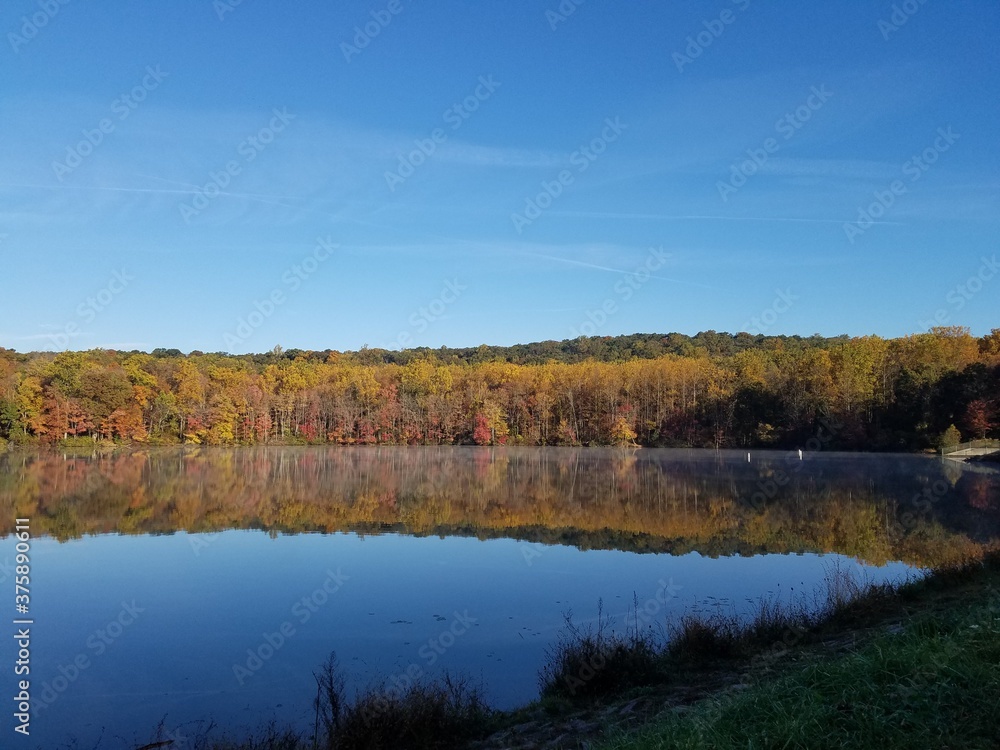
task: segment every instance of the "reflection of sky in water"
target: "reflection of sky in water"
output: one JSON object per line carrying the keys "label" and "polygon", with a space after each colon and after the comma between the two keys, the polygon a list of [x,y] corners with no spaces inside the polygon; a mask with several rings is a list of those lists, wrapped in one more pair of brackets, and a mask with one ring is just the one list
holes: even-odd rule
{"label": "reflection of sky in water", "polygon": [[[572,609],[579,624],[595,618],[599,598],[620,627],[635,595],[641,605],[657,596],[663,581],[681,587],[668,612],[719,600],[738,609],[765,593],[814,592],[832,565],[858,570],[857,562],[835,555],[773,555],[709,558],[693,553],[677,557],[535,545],[517,541],[311,534],[273,538],[262,532],[228,531],[216,535],[104,536],[62,543],[43,538],[34,542],[34,618],[32,688],[34,697],[81,653],[91,664],[33,723],[32,741],[49,748],[72,732],[86,745],[104,729],[106,746],[117,746],[116,737],[143,740],[162,718],[168,728],[199,719],[212,719],[224,726],[254,726],[272,717],[306,726],[315,689],[311,674],[334,649],[353,686],[401,673],[414,663],[428,675],[446,669],[482,680],[493,703],[505,708],[534,698],[545,649],[563,624],[563,613]],[[287,622],[296,632],[241,687],[232,669]],[[132,600],[145,611],[99,654],[98,629],[106,628]],[[329,571],[350,577],[315,613],[296,603],[323,586]],[[440,655],[430,643],[453,627],[462,630],[456,614],[477,620]],[[910,569],[898,563],[866,570],[873,580],[902,577]]]}
{"label": "reflection of sky in water", "polygon": [[[276,447],[249,449],[163,449],[90,458],[47,453],[0,456],[0,505],[33,518],[32,695],[47,700],[59,679],[60,695],[33,722],[30,746],[50,750],[74,736],[87,748],[104,732],[103,748],[142,745],[159,722],[193,736],[200,722],[250,729],[273,718],[308,728],[315,689],[312,674],[334,649],[351,688],[418,669],[431,676],[448,669],[482,683],[495,706],[511,707],[537,696],[537,674],[570,609],[578,625],[595,621],[599,600],[620,629],[636,598],[658,624],[688,608],[744,613],[760,596],[812,598],[832,569],[862,570],[852,557],[833,554],[722,556],[736,551],[837,550],[874,562],[901,559],[930,566],[1000,536],[995,474],[924,457],[817,454],[754,453],[749,464],[744,452],[574,449],[341,449]],[[232,668],[247,665],[248,649],[267,651],[284,628],[286,642],[240,685]],[[347,576],[341,588],[313,612],[300,603],[328,582],[330,571]],[[132,601],[145,611],[108,644],[99,636]],[[871,580],[900,579],[911,569],[900,563],[862,568]],[[232,528],[342,529],[346,533],[283,535]],[[348,532],[374,526],[433,535],[360,535]],[[518,542],[508,536],[528,536],[606,549]],[[444,527],[496,538],[434,536]],[[672,582],[678,595],[660,607],[655,598]],[[178,529],[230,529],[213,534],[159,533]],[[88,665],[78,676],[68,668],[79,655]],[[645,547],[678,555],[614,551]],[[45,534],[83,537],[59,544]],[[7,685],[13,658],[0,664]],[[124,531],[126,535],[85,535],[99,531]]]}

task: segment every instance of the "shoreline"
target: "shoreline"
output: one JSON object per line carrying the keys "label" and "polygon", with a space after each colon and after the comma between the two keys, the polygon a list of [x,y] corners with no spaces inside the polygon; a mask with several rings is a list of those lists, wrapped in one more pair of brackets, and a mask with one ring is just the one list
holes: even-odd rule
{"label": "shoreline", "polygon": [[[311,736],[270,727],[234,735],[235,728],[219,740],[200,736],[191,747],[200,750],[304,750],[308,748],[397,747],[428,747],[479,750],[518,748],[541,750],[567,750],[571,748],[623,748],[636,746],[657,747],[659,725],[674,725],[783,683],[810,669],[840,668],[881,643],[907,638],[919,641],[933,638],[945,623],[986,606],[1000,618],[1000,553],[994,547],[977,560],[937,570],[898,585],[871,585],[835,602],[821,617],[797,621],[793,611],[786,620],[772,614],[725,633],[732,623],[697,621],[683,617],[674,637],[689,638],[693,628],[709,626],[733,648],[715,654],[702,642],[688,641],[670,654],[669,647],[655,658],[667,658],[656,678],[582,699],[548,694],[518,709],[493,712],[478,697],[468,692],[453,706],[461,721],[436,728],[432,744],[364,744],[314,744]],[[372,692],[339,707],[341,722],[354,708],[362,725],[393,724],[401,719],[422,720],[419,709],[428,698],[426,691],[416,697]],[[165,739],[156,735],[145,748]],[[469,691],[468,684],[458,681],[461,690]],[[432,694],[436,684],[425,685]]]}
{"label": "shoreline", "polygon": [[[799,446],[762,446],[738,447],[593,444],[536,444],[509,442],[501,445],[482,445],[470,442],[442,443],[357,443],[277,441],[246,443],[142,442],[93,441],[86,439],[45,443],[37,441],[23,442],[6,441],[6,445],[0,445],[0,456],[4,452],[100,452],[160,450],[218,450],[296,448],[324,448],[340,450],[415,449],[473,449],[487,451],[549,449],[561,451],[612,451],[626,455],[639,451],[691,451],[735,454],[758,453],[795,455]],[[949,458],[938,450],[925,449],[912,451],[879,449],[831,449],[802,450],[803,457],[858,455],[885,456],[924,456],[930,458]],[[991,456],[964,456],[950,460],[967,462]]]}

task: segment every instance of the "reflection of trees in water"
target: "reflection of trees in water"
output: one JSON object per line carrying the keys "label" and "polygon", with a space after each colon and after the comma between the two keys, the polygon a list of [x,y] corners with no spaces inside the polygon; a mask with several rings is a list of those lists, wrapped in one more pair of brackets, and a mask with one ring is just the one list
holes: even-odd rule
{"label": "reflection of trees in water", "polygon": [[1000,491],[998,491],[997,483],[992,476],[980,474],[969,474],[963,477],[964,486],[963,490],[971,507],[984,511],[1000,511]]}
{"label": "reflection of trees in water", "polygon": [[484,537],[508,536],[593,547],[714,554],[815,551],[838,552],[879,564],[896,558],[920,565],[934,565],[975,553],[977,546],[998,533],[997,474],[969,472],[950,464],[902,456],[849,458],[826,455],[802,463],[782,454],[760,454],[749,464],[741,454],[569,449],[391,448],[273,448],[241,449],[166,449],[77,457],[54,453],[13,453],[0,458],[0,505],[6,518],[31,517],[35,532],[66,539],[92,533],[117,532],[126,534],[213,531],[230,528],[258,528],[274,531],[399,531],[412,534],[461,533]]}

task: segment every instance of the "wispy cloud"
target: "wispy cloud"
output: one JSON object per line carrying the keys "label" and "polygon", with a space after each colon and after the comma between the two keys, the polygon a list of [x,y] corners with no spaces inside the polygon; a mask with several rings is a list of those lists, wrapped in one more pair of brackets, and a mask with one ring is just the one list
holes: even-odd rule
{"label": "wispy cloud", "polygon": [[[189,196],[198,194],[200,190],[199,186],[192,185],[182,188],[158,188],[124,187],[104,185],[76,185],[13,183],[0,183],[0,188],[35,189],[40,190],[103,191],[141,194],[166,194],[185,195]],[[306,200],[299,196],[266,195],[250,193],[239,193],[219,190],[218,195],[251,200]],[[149,179],[163,179],[153,177]]]}
{"label": "wispy cloud", "polygon": [[71,338],[69,339],[91,336],[91,332],[79,331],[64,331],[60,330],[58,334],[53,333],[29,334],[20,335],[14,334],[5,334],[1,337],[10,341],[21,341],[25,342],[36,341],[47,341],[52,342],[57,336],[62,337]]}
{"label": "wispy cloud", "polygon": [[760,166],[761,173],[784,176],[798,176],[879,181],[897,177],[900,170],[900,164],[880,161],[842,159],[802,158],[792,158],[776,156],[769,159]]}
{"label": "wispy cloud", "polygon": [[[781,222],[835,224],[843,224],[844,218],[818,218],[796,217],[758,216],[729,216],[692,214],[688,215],[664,214],[651,214],[586,211],[550,211],[549,215],[583,218],[630,220],[681,221],[724,221]],[[875,221],[876,224],[897,224],[901,222],[883,221]]]}
{"label": "wispy cloud", "polygon": [[[525,251],[517,254],[527,257],[532,257],[580,267],[588,268],[618,275],[627,275],[635,273],[636,269],[627,269],[615,268],[598,264],[545,254]],[[679,279],[650,274],[650,278],[673,283],[708,289],[712,289],[713,287],[695,282]]]}
{"label": "wispy cloud", "polygon": [[[551,168],[567,164],[568,155],[543,151],[470,144],[455,142],[442,145],[436,157],[445,162],[471,167],[524,168]],[[412,142],[408,145],[412,148]]]}

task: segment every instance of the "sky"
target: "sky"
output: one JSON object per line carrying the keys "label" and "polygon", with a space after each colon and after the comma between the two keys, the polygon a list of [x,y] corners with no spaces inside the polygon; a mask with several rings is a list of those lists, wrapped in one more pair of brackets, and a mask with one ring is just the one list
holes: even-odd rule
{"label": "sky", "polygon": [[967,326],[979,336],[999,326],[1000,111],[1000,6],[991,0],[919,0],[806,4],[784,0],[702,0],[691,2],[381,0],[351,3],[183,0],[168,3],[66,0],[9,0],[0,11],[0,284],[0,346],[25,351],[104,348],[260,352],[279,346],[307,350],[499,345],[581,336],[704,331],[897,337],[941,325]]}

